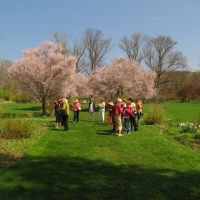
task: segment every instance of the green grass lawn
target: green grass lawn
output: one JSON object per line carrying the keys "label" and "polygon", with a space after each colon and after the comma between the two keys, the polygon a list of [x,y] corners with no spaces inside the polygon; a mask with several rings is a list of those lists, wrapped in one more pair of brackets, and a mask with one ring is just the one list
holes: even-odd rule
{"label": "green grass lawn", "polygon": [[[112,127],[98,121],[98,112],[95,113],[95,122],[90,122],[87,110],[82,110],[80,114],[80,123],[71,123],[73,116],[72,111],[70,114],[69,132],[64,132],[62,127],[58,129],[55,128],[55,122],[54,118],[37,118],[33,119],[41,128],[45,128],[45,133],[42,138],[33,143],[24,153],[23,157],[15,162],[15,164],[0,172],[0,200],[27,200],[31,199],[38,200],[91,200],[111,200],[130,200],[200,200],[200,158],[199,153],[186,146],[179,143],[172,138],[165,134],[156,126],[146,126],[142,124],[138,132],[133,132],[129,135],[118,137],[111,135],[112,131]],[[173,103],[161,104],[166,111],[166,117],[167,121],[181,122],[192,121],[198,112],[200,104],[196,103],[187,104]],[[38,105],[28,104],[7,104],[3,108],[4,112],[17,112],[22,113],[38,111]],[[149,105],[143,104],[144,114]]]}

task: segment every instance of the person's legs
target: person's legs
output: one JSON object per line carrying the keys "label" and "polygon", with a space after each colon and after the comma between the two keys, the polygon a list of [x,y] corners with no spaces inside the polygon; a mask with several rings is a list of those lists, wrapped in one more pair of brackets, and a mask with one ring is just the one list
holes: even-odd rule
{"label": "person's legs", "polygon": [[79,120],[79,111],[76,111],[76,122],[80,121]]}
{"label": "person's legs", "polygon": [[102,122],[104,122],[105,118],[105,111],[102,111],[101,114]]}
{"label": "person's legs", "polygon": [[102,121],[102,113],[100,109],[99,110],[99,120]]}
{"label": "person's legs", "polygon": [[75,123],[76,117],[76,111],[74,111],[73,123],[74,121]]}
{"label": "person's legs", "polygon": [[140,125],[141,113],[139,113],[141,112],[137,113],[137,127],[141,126]]}
{"label": "person's legs", "polygon": [[134,131],[137,131],[138,130],[136,121],[136,117],[133,117],[133,123]]}
{"label": "person's legs", "polygon": [[121,131],[122,131],[122,127],[121,116],[119,115],[115,115],[115,123],[116,121],[115,126],[116,126],[115,131],[116,135],[121,136],[122,136]]}
{"label": "person's legs", "polygon": [[68,116],[64,116],[63,119],[64,131],[65,131],[69,130],[68,121]]}
{"label": "person's legs", "polygon": [[91,121],[94,121],[94,112],[91,112]]}
{"label": "person's legs", "polygon": [[124,118],[124,131],[127,133],[128,132],[127,127],[127,119],[129,118]]}
{"label": "person's legs", "polygon": [[108,117],[108,125],[110,125],[111,115],[109,112]]}
{"label": "person's legs", "polygon": [[129,118],[127,118],[127,133],[130,134],[131,128],[131,119]]}
{"label": "person's legs", "polygon": [[122,133],[122,123],[121,116],[117,116],[118,126],[118,136],[122,136],[121,131]]}

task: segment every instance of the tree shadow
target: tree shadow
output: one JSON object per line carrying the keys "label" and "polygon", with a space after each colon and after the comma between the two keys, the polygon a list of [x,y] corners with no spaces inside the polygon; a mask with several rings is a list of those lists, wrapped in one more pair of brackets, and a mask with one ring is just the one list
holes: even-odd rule
{"label": "tree shadow", "polygon": [[73,200],[105,199],[132,200],[152,200],[156,199],[175,200],[197,200],[200,196],[200,171],[193,171],[183,172],[170,169],[145,168],[144,166],[134,165],[114,165],[108,162],[101,160],[97,160],[93,161],[79,157],[67,157],[63,156],[57,157],[52,156],[46,157],[37,157],[25,156],[17,163],[5,171],[1,172],[0,183],[0,200],[11,199],[15,199],[26,200],[30,199],[39,200],[64,200],[68,199]]}
{"label": "tree shadow", "polygon": [[41,107],[35,106],[31,106],[33,107],[23,108],[13,108],[13,110],[18,110],[31,111],[40,111],[41,109]]}

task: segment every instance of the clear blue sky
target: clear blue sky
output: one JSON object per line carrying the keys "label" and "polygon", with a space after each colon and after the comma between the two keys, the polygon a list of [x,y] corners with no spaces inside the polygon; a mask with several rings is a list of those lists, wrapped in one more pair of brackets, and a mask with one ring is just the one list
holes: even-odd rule
{"label": "clear blue sky", "polygon": [[102,31],[105,38],[112,37],[116,45],[108,55],[109,59],[114,58],[120,55],[124,55],[123,51],[118,47],[118,43],[123,36],[129,37],[134,33],[140,32],[153,37],[160,35],[170,36],[174,40],[178,42],[176,46],[175,50],[180,51],[186,56],[190,69],[194,71],[200,70],[200,60],[200,0],[0,0],[0,59],[8,59],[12,61],[22,58],[22,50],[28,48],[34,48],[39,46],[42,41],[49,40],[53,41],[52,32],[66,33],[74,38],[80,39],[85,29],[90,28],[98,29]]}

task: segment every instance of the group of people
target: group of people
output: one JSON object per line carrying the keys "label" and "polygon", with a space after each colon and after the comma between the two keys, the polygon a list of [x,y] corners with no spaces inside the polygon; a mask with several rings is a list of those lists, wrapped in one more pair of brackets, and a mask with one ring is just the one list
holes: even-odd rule
{"label": "group of people", "polygon": [[[69,103],[66,97],[62,99],[58,99],[57,101],[54,101],[54,111],[56,119],[56,128],[58,128],[62,126],[64,127],[64,131],[68,131],[69,129],[69,125],[68,121],[70,108]],[[80,103],[79,103],[78,99],[75,99],[73,104],[73,108],[74,114],[73,122],[78,122],[79,120],[79,112],[82,108]]]}
{"label": "group of people", "polygon": [[[129,100],[123,99],[123,100],[119,98],[116,101],[114,106],[113,107],[112,115],[113,117],[113,133],[118,136],[123,136],[122,133],[122,131],[127,134],[131,134],[130,133],[134,128],[134,131],[138,131],[138,127],[140,126],[140,120],[143,113],[142,112],[142,102],[143,101],[139,100],[135,104],[132,98],[127,99]],[[110,116],[108,116],[108,124],[110,121],[109,122]],[[110,102],[110,106],[112,103],[113,102]],[[111,106],[108,107],[111,108]]]}
{"label": "group of people", "polygon": [[[142,112],[142,101],[138,100],[135,104],[133,99],[131,97],[127,100],[118,98],[114,104],[112,101],[108,103],[108,125],[113,125],[113,131],[115,135],[122,136],[122,131],[123,131],[128,134],[134,129],[134,131],[138,131],[138,127],[140,126],[140,120],[143,113]],[[98,105],[99,119],[101,122],[105,122],[105,117],[106,105],[105,101],[102,97]],[[89,107],[89,111],[90,121],[93,121],[94,119],[95,104],[93,98],[90,99]],[[124,128],[123,130],[121,129]]]}
{"label": "group of people", "polygon": [[[113,133],[118,136],[123,136],[122,131],[125,133],[130,134],[131,130],[138,131],[138,127],[140,126],[140,121],[142,114],[142,100],[138,100],[135,104],[133,99],[129,98],[128,100],[119,98],[113,103],[112,101],[107,104],[108,112],[108,117],[107,121],[108,125],[113,125]],[[58,100],[54,102],[55,106],[56,126],[56,128],[60,128],[58,127],[63,126],[65,131],[69,130],[69,126],[68,122],[70,106],[69,105],[67,98],[62,98],[64,99],[58,99]],[[105,118],[106,104],[105,100],[101,97],[98,107],[99,119],[101,122],[105,122]],[[77,100],[79,99],[75,99],[73,103],[72,108],[74,113],[73,122],[79,122],[79,113],[82,108],[81,103]],[[90,121],[94,121],[94,113],[96,109],[96,106],[93,98],[90,99],[90,100],[88,109]]]}

